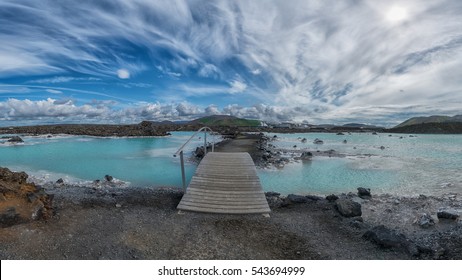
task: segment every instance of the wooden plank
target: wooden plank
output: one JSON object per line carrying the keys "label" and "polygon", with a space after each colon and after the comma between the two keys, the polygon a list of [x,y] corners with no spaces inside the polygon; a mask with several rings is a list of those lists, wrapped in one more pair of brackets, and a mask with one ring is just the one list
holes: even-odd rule
{"label": "wooden plank", "polygon": [[213,213],[246,214],[269,213],[270,211],[266,198],[257,175],[255,166],[249,154],[247,153],[208,153],[204,158],[198,167],[190,183],[186,192],[177,208],[180,210]]}
{"label": "wooden plank", "polygon": [[221,201],[238,201],[243,202],[241,201],[257,202],[255,201],[262,202],[260,201],[266,202],[266,198],[262,197],[260,196],[262,195],[246,196],[231,196],[225,197],[213,195],[204,195],[192,194],[190,193],[185,199],[195,200],[199,200],[203,199],[204,201],[208,200]]}
{"label": "wooden plank", "polygon": [[[224,205],[197,203],[191,203],[187,201],[186,201],[182,203],[184,206],[188,206],[200,208],[215,209],[219,209],[223,210],[227,209],[234,210],[256,209],[264,209],[264,206],[260,205]],[[182,210],[186,210],[184,209],[179,209]]]}
{"label": "wooden plank", "polygon": [[270,213],[270,211],[265,208],[245,209],[223,209],[205,208],[190,206],[184,206],[179,210],[198,212],[208,213],[223,214],[263,214]]}
{"label": "wooden plank", "polygon": [[241,195],[247,195],[252,194],[259,193],[264,195],[264,192],[259,190],[232,190],[228,191],[226,190],[222,190],[198,189],[197,188],[195,189],[187,190],[186,193],[187,194],[193,191],[204,193],[212,193],[222,195],[230,195],[234,194]]}
{"label": "wooden plank", "polygon": [[197,200],[190,198],[183,200],[183,205],[194,205],[199,207],[220,208],[248,208],[265,207],[266,202],[258,201],[257,202],[253,201],[240,201],[232,200],[228,201],[222,200],[207,200],[197,199]]}
{"label": "wooden plank", "polygon": [[239,199],[243,197],[256,198],[262,197],[262,193],[258,192],[249,193],[243,194],[228,194],[224,195],[223,193],[216,193],[206,192],[199,190],[197,191],[190,191],[187,193],[189,197],[190,196],[209,197],[228,199],[226,198],[233,199]]}

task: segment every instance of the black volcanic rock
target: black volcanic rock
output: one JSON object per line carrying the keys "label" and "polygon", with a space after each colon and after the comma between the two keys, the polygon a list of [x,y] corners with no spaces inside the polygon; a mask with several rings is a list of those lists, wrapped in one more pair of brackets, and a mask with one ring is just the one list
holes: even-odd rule
{"label": "black volcanic rock", "polygon": [[418,255],[418,250],[416,246],[412,242],[407,239],[405,235],[397,232],[388,228],[383,225],[379,225],[366,232],[363,236],[366,239],[374,242],[383,248],[390,248],[403,249],[412,255]]}
{"label": "black volcanic rock", "polygon": [[371,193],[369,188],[365,189],[367,188],[360,187],[356,189],[358,190],[358,196],[362,198],[369,198],[371,197]]}
{"label": "black volcanic rock", "polygon": [[333,194],[326,196],[326,200],[330,201],[328,202],[333,202],[339,199],[339,197],[337,195]]}
{"label": "black volcanic rock", "polygon": [[20,143],[24,142],[22,138],[18,136],[12,136],[8,141],[8,142],[13,143]]}
{"label": "black volcanic rock", "polygon": [[42,135],[59,134],[82,135],[108,137],[117,136],[115,137],[138,136],[164,136],[168,135],[168,131],[177,130],[177,126],[163,125],[156,125],[151,122],[144,121],[139,124],[121,125],[111,125],[89,124],[63,124],[49,125],[27,126],[3,128],[0,128],[0,134],[25,134]]}
{"label": "black volcanic rock", "polygon": [[308,202],[308,198],[304,196],[292,194],[289,194],[287,197],[290,202],[295,203],[304,203]]}
{"label": "black volcanic rock", "polygon": [[361,208],[361,204],[358,203],[350,199],[346,199],[342,198],[337,200],[336,201],[336,207],[340,214],[346,217],[352,217],[361,216],[362,214]]}
{"label": "black volcanic rock", "polygon": [[459,213],[454,210],[450,209],[442,209],[444,210],[439,210],[437,213],[437,217],[440,219],[450,219],[455,220],[460,217]]}

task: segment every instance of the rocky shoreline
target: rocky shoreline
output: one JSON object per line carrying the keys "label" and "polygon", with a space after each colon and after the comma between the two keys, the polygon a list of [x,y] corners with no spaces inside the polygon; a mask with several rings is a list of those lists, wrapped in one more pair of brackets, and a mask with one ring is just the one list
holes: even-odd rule
{"label": "rocky shoreline", "polygon": [[[183,194],[183,189],[161,188],[124,188],[108,185],[97,188],[59,183],[49,184],[44,188],[26,182],[27,175],[3,169],[0,178],[0,210],[0,258],[5,259],[213,259],[462,259],[462,222],[460,217],[462,198],[455,194],[438,197],[427,196],[407,197],[371,194],[369,190],[360,188],[357,193],[322,196],[293,194],[285,196],[275,193],[265,193],[272,212],[270,219],[257,215],[219,215],[195,213],[178,214],[176,207]],[[244,244],[244,247],[234,248],[235,244]],[[23,209],[36,209],[30,213]],[[182,248],[176,244],[189,244]],[[96,240],[99,245],[92,249]],[[32,206],[38,202],[40,207]]]}
{"label": "rocky shoreline", "polygon": [[60,134],[77,135],[108,137],[125,137],[129,136],[133,137],[140,136],[164,136],[169,135],[169,131],[172,131],[171,127],[163,125],[159,125],[155,123],[147,121],[144,121],[138,124],[123,125],[83,124],[73,124],[51,125],[24,126],[16,127],[6,127],[0,128],[0,134],[5,134],[9,135],[13,134],[28,135],[56,135]]}

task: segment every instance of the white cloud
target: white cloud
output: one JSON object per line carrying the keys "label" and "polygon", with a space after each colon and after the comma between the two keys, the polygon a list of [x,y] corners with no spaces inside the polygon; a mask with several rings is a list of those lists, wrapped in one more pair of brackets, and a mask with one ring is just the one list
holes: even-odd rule
{"label": "white cloud", "polygon": [[47,92],[54,94],[62,94],[63,92],[59,90],[51,89],[46,89]]}
{"label": "white cloud", "polygon": [[118,69],[117,72],[117,76],[121,79],[126,79],[130,78],[130,72],[126,69]]}
{"label": "white cloud", "polygon": [[91,118],[103,116],[109,113],[109,109],[107,107],[103,108],[98,108],[88,105],[76,106],[71,100],[59,101],[49,98],[45,100],[33,101],[26,99],[25,100],[9,99],[4,102],[0,102],[0,116],[5,116],[3,120],[20,120],[24,119],[35,120],[45,118],[54,118],[58,117],[63,118]]}
{"label": "white cloud", "polygon": [[210,64],[206,64],[199,70],[198,74],[199,76],[204,77],[218,78],[220,76],[220,72],[218,68],[214,65]]}
{"label": "white cloud", "polygon": [[260,75],[261,73],[261,69],[255,69],[250,72],[255,75]]}
{"label": "white cloud", "polygon": [[100,78],[92,77],[80,77],[60,76],[54,76],[56,77],[40,79],[27,81],[27,83],[32,84],[47,84],[64,83],[76,81],[82,82],[83,81],[90,81],[88,82],[94,81],[98,81],[102,80]]}
{"label": "white cloud", "polygon": [[[461,1],[447,0],[411,0],[405,2],[406,18],[391,24],[386,18],[396,1],[354,0],[292,1],[290,5],[281,0],[255,1],[174,1],[162,2],[145,0],[129,1],[88,1],[43,6],[39,1],[23,0],[20,5],[10,1],[1,1],[0,8],[5,14],[12,13],[14,17],[0,17],[0,26],[13,32],[0,32],[0,78],[18,75],[63,75],[66,71],[99,77],[114,77],[114,70],[124,66],[116,72],[119,78],[126,79],[146,69],[151,65],[163,65],[162,73],[174,79],[186,77],[194,82],[182,85],[187,91],[175,96],[187,98],[197,94],[243,93],[256,103],[268,103],[265,110],[248,106],[243,109],[233,108],[239,114],[263,113],[266,109],[271,116],[286,113],[290,118],[316,111],[316,117],[328,119],[336,115],[360,116],[362,107],[371,113],[378,107],[397,108],[401,103],[414,108],[427,108],[428,112],[437,112],[453,106],[461,106],[462,83],[456,73],[462,73]],[[28,83],[69,83],[73,78],[56,76],[55,78],[36,80]],[[193,79],[197,77],[216,79],[219,86],[207,86]],[[147,67],[132,49],[132,47],[147,50]],[[263,93],[255,98],[254,90]],[[381,108],[376,111],[385,118]],[[242,79],[236,79],[236,74],[241,75]],[[302,105],[306,110],[298,110]]]}
{"label": "white cloud", "polygon": [[198,115],[203,114],[203,109],[202,111],[199,107],[183,102],[176,106],[176,110],[178,113],[180,117],[187,116],[196,116]]}
{"label": "white cloud", "polygon": [[157,65],[156,68],[162,73],[172,78],[178,78],[182,76],[182,74],[177,72],[172,71],[170,68],[167,68],[160,65]]}
{"label": "white cloud", "polygon": [[235,93],[239,93],[244,92],[247,88],[247,84],[238,80],[234,80],[229,83],[231,88],[230,87],[229,92],[233,94]]}
{"label": "white cloud", "polygon": [[212,104],[205,108],[205,115],[218,115],[223,113],[221,112],[220,112],[217,106]]}
{"label": "white cloud", "polygon": [[[122,107],[109,100],[96,101],[80,105],[71,99],[63,99],[59,100],[48,98],[48,99],[35,101],[27,100],[9,99],[0,103],[0,125],[7,125],[17,124],[23,122],[29,123],[58,122],[77,122],[83,119],[90,123],[137,123],[143,120],[152,120],[156,121],[169,120],[192,120],[207,115],[230,115],[243,118],[256,119],[273,123],[289,121],[316,123],[334,123],[338,124],[350,122],[363,122],[388,126],[396,124],[408,118],[427,113],[451,115],[461,114],[456,102],[453,106],[440,110],[435,110],[428,106],[419,105],[385,106],[365,106],[339,110],[334,108],[299,106],[295,107],[260,104],[245,106],[234,104],[227,105],[221,109],[215,105],[210,105],[205,108],[184,102],[176,103],[150,103],[146,102],[126,104]],[[386,117],[390,115],[395,115],[394,120]]]}

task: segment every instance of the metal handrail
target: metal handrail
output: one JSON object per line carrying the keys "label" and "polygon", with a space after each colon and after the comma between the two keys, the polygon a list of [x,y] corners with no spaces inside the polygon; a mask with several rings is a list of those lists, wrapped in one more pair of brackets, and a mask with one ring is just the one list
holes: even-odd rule
{"label": "metal handrail", "polygon": [[[178,150],[173,156],[175,157],[180,154],[181,169],[182,177],[183,188],[186,189],[186,181],[185,176],[184,161],[183,150],[186,145],[199,133],[203,131],[204,131],[204,157],[207,153],[207,130],[211,132],[209,133],[214,133],[214,131],[208,127],[202,127],[191,136]],[[214,152],[214,148],[215,142],[213,137],[212,146],[212,152]]]}

